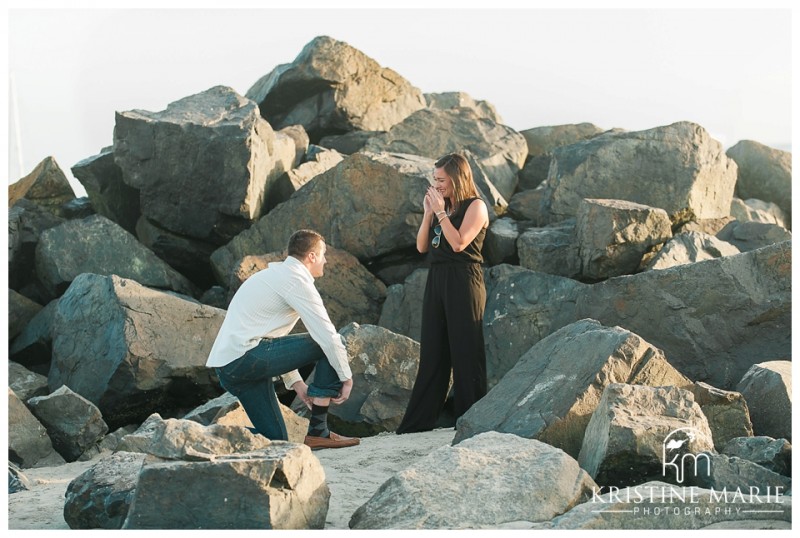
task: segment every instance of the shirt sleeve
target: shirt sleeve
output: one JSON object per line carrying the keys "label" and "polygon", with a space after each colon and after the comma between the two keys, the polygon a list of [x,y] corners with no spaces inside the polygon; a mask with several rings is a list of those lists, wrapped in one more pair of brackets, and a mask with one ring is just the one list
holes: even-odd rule
{"label": "shirt sleeve", "polygon": [[[318,343],[336,372],[341,382],[350,379],[352,375],[348,360],[347,352],[342,341],[341,337],[330,320],[318,291],[312,282],[301,281],[292,287],[291,293],[286,294],[285,299],[290,306],[296,310],[312,338]],[[289,378],[295,381],[301,377],[297,373],[297,378]],[[286,378],[297,372],[289,372]],[[284,384],[288,380],[284,378]]]}
{"label": "shirt sleeve", "polygon": [[303,381],[302,376],[300,375],[298,370],[293,370],[289,372],[280,376],[284,384],[287,389],[291,390],[293,385],[298,381]]}

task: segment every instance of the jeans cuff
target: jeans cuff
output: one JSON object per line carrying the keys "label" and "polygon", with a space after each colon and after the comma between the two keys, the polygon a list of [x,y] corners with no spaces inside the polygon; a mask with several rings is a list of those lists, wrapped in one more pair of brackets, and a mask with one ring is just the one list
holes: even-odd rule
{"label": "jeans cuff", "polygon": [[329,398],[338,396],[342,383],[340,382],[334,385],[330,385],[326,387],[318,387],[312,381],[312,384],[308,385],[307,392],[308,397],[323,398]]}

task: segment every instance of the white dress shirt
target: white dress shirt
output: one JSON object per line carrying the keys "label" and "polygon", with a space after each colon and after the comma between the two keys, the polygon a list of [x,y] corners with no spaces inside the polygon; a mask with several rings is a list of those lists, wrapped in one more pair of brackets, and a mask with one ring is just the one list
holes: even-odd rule
{"label": "white dress shirt", "polygon": [[[233,297],[222,325],[210,352],[206,367],[220,367],[230,363],[258,345],[263,338],[284,336],[290,333],[298,319],[302,319],[311,337],[319,344],[341,381],[352,378],[346,350],[338,333],[330,320],[318,291],[314,285],[314,279],[307,267],[295,257],[289,255],[284,262],[274,262],[269,264],[268,268],[255,273],[244,282]],[[281,376],[287,389],[302,378],[296,369]]]}

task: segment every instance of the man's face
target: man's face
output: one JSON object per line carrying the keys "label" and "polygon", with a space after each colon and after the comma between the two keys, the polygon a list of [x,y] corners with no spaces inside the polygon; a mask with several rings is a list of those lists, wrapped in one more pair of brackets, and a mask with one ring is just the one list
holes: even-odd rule
{"label": "man's face", "polygon": [[319,245],[308,254],[308,259],[310,263],[310,272],[313,277],[316,278],[323,276],[324,272],[324,266],[327,262],[325,255],[326,249],[326,245],[324,241],[320,241]]}

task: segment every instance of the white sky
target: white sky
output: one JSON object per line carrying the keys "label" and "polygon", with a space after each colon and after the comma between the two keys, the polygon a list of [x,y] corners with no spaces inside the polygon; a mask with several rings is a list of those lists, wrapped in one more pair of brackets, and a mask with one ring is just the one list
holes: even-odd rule
{"label": "white sky", "polygon": [[[788,150],[791,144],[791,11],[787,9],[387,9],[204,9],[12,9],[8,11],[10,89],[8,162],[9,182],[14,182],[51,154],[72,181],[69,167],[112,143],[115,111],[138,109],[160,111],[171,102],[221,84],[244,94],[255,81],[281,63],[290,63],[313,37],[325,34],[353,45],[384,66],[392,68],[424,92],[463,91],[494,104],[506,123],[518,131],[544,125],[591,122],[603,128],[645,129],[687,119],[702,125],[727,148],[743,138]],[[79,196],[84,192],[77,182],[72,182]]]}

